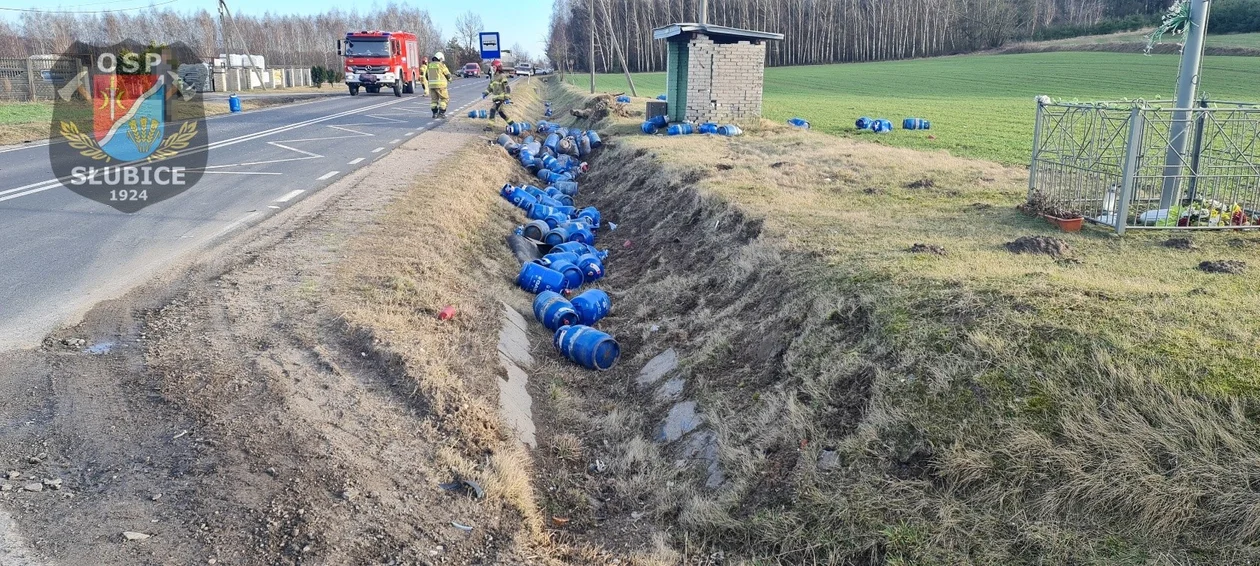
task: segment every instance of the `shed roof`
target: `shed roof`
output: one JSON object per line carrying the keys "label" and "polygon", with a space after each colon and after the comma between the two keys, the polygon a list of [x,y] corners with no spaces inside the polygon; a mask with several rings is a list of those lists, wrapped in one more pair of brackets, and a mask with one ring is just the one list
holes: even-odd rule
{"label": "shed roof", "polygon": [[710,36],[722,36],[741,39],[772,40],[781,40],[785,38],[783,34],[696,23],[677,23],[652,30],[655,40],[668,39],[685,33],[694,32],[703,33]]}

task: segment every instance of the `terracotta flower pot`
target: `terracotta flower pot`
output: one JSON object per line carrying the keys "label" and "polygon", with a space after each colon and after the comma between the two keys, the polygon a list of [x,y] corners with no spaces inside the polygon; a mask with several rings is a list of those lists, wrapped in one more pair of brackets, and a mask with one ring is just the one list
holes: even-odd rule
{"label": "terracotta flower pot", "polygon": [[1083,217],[1067,219],[1057,217],[1047,214],[1042,214],[1042,217],[1052,224],[1056,225],[1060,229],[1065,232],[1076,232],[1082,229],[1083,221]]}

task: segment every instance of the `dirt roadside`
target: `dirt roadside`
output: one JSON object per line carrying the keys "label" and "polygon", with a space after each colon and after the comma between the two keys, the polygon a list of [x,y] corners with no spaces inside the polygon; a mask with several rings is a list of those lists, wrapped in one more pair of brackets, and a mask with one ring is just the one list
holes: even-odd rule
{"label": "dirt roadside", "polygon": [[[52,335],[39,350],[0,354],[0,477],[1,508],[13,518],[20,538],[0,520],[0,564],[217,564],[300,563],[500,564],[535,563],[528,510],[528,478],[522,485],[517,453],[487,408],[496,406],[494,386],[475,386],[495,369],[495,345],[474,338],[494,335],[500,321],[494,309],[462,308],[457,321],[424,330],[441,340],[425,355],[426,335],[406,335],[433,314],[409,301],[440,298],[432,289],[454,277],[454,292],[478,293],[474,282],[502,276],[495,259],[508,251],[484,245],[482,225],[494,220],[493,189],[468,206],[457,188],[501,184],[511,172],[503,160],[456,179],[449,173],[457,163],[490,161],[474,126],[458,123],[417,136],[374,164],[335,184],[116,301],[98,305],[76,326]],[[419,282],[406,283],[388,270],[398,268],[398,257],[367,261],[365,254],[407,256],[410,242],[391,232],[420,210],[475,227],[433,247],[449,247],[445,254],[404,258]],[[366,305],[398,314],[399,334],[378,336],[364,326]],[[457,472],[485,487],[484,500],[438,488]],[[148,536],[127,541],[125,531]],[[412,186],[408,179],[439,179]],[[409,206],[393,206],[405,194]]]}

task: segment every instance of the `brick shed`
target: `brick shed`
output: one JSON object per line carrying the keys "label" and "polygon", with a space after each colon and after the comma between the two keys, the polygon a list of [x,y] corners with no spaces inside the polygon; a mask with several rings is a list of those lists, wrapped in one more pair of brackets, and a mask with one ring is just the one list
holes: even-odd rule
{"label": "brick shed", "polygon": [[766,40],[781,40],[785,37],[781,34],[694,23],[679,23],[653,30],[654,39],[668,41],[667,88],[668,117],[672,121],[703,122],[755,118],[761,116]]}

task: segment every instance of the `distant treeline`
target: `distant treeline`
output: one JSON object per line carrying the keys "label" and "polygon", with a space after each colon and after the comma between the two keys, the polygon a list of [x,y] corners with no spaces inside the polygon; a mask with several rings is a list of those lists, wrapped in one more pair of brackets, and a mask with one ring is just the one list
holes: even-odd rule
{"label": "distant treeline", "polygon": [[[1168,0],[709,0],[709,24],[783,33],[786,40],[767,42],[767,64],[774,66],[883,60],[955,54],[998,48],[1012,41],[1053,39],[1136,30],[1156,25],[1169,4]],[[593,33],[596,45],[594,68],[602,73],[622,70],[615,47],[619,45],[631,72],[663,70],[665,63],[665,44],[652,39],[650,30],[673,23],[699,21],[699,0],[555,0],[548,40],[548,55],[558,67],[574,70],[589,70],[588,42]],[[1260,31],[1260,0],[1218,0],[1214,5],[1209,30],[1213,33]]]}
{"label": "distant treeline", "polygon": [[350,30],[402,30],[415,32],[426,53],[442,47],[441,31],[432,21],[426,10],[391,2],[383,7],[363,12],[334,10],[310,15],[289,15],[235,16],[235,28],[228,26],[226,46],[220,36],[218,15],[207,11],[183,12],[167,9],[145,11],[95,14],[73,14],[49,12],[24,12],[16,22],[0,21],[0,58],[63,53],[76,40],[99,45],[108,45],[130,40],[145,44],[182,42],[201,57],[207,59],[224,52],[239,53],[245,50],[254,55],[264,55],[267,65],[318,66],[341,70],[342,64],[335,50],[335,42]]}

